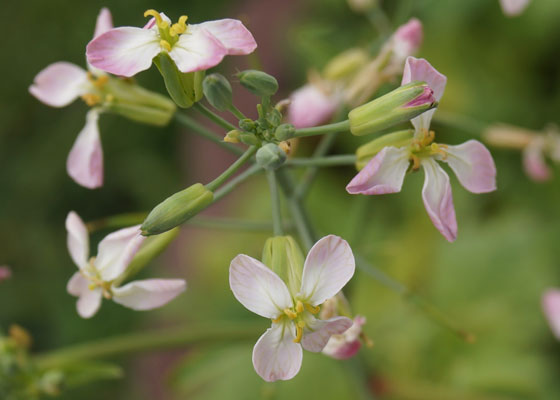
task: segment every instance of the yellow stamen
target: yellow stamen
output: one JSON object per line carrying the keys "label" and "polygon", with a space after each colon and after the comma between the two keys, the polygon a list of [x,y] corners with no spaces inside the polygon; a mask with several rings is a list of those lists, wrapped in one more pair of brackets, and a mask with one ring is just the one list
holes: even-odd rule
{"label": "yellow stamen", "polygon": [[156,23],[160,28],[163,23],[164,22],[160,14],[160,13],[153,9],[150,9],[144,12],[144,17],[146,17],[150,16],[156,19]]}
{"label": "yellow stamen", "polygon": [[81,96],[81,97],[88,106],[93,106],[100,103],[101,102],[101,98],[99,95],[90,93],[87,93]]}
{"label": "yellow stamen", "polygon": [[102,75],[97,78],[97,79],[93,81],[94,86],[95,86],[100,89],[109,81],[109,77],[106,75]]}
{"label": "yellow stamen", "polygon": [[167,52],[171,51],[171,47],[170,43],[165,40],[161,40],[160,42],[160,46],[164,48]]}
{"label": "yellow stamen", "polygon": [[292,320],[296,318],[297,318],[297,313],[293,311],[288,308],[287,308],[283,310],[286,315]]}
{"label": "yellow stamen", "polygon": [[306,325],[305,321],[299,321],[297,324],[298,327],[304,328]]}
{"label": "yellow stamen", "polygon": [[296,328],[296,338],[292,341],[295,343],[300,343],[302,338],[303,332],[303,328],[298,325]]}
{"label": "yellow stamen", "polygon": [[88,285],[88,289],[90,290],[94,290],[96,288],[96,284],[95,283],[91,283]]}
{"label": "yellow stamen", "polygon": [[304,306],[302,302],[298,300],[296,304],[296,310],[297,314],[299,314],[303,312],[304,310]]}
{"label": "yellow stamen", "polygon": [[447,152],[440,147],[441,146],[436,143],[432,143],[430,147],[431,150],[433,154],[440,154],[444,160],[445,159],[447,158]]}
{"label": "yellow stamen", "polygon": [[319,313],[320,309],[320,306],[316,306],[314,307],[307,303],[306,302],[305,307],[310,313],[315,314]]}
{"label": "yellow stamen", "polygon": [[411,155],[411,160],[413,161],[413,165],[412,169],[415,171],[419,170],[421,165],[419,157],[415,155]]}
{"label": "yellow stamen", "polygon": [[278,144],[278,146],[287,154],[285,155],[290,155],[291,151],[291,143],[288,141],[284,141]]}
{"label": "yellow stamen", "polygon": [[180,17],[178,22],[172,25],[169,32],[172,37],[176,36],[185,32],[187,28],[186,23],[188,17],[184,15]]}
{"label": "yellow stamen", "polygon": [[283,319],[284,315],[285,314],[283,314],[279,315],[276,319],[272,319],[273,324],[274,323],[278,323]]}

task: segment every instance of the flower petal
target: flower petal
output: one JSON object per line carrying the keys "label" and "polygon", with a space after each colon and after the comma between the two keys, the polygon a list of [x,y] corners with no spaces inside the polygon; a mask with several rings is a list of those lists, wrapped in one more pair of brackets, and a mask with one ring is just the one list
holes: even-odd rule
{"label": "flower petal", "polygon": [[543,140],[539,138],[532,141],[523,151],[523,163],[526,174],[535,181],[540,182],[546,181],[550,179],[552,175],[552,173],[545,160],[544,153],[544,148],[545,144]]}
{"label": "flower petal", "polygon": [[[433,95],[438,102],[441,100],[446,86],[447,78],[436,70],[429,62],[424,59],[419,59],[412,57],[408,57],[406,60],[405,66],[403,74],[402,85],[408,84],[413,81],[425,81],[433,91]],[[411,120],[412,123],[417,131],[425,130],[429,129],[432,117],[436,110],[432,109]]]}
{"label": "flower petal", "polygon": [[210,21],[195,25],[189,25],[189,30],[199,28],[203,28],[216,38],[227,51],[227,55],[246,55],[251,53],[256,49],[257,44],[251,32],[245,27],[241,21],[233,19],[223,19],[219,20]]}
{"label": "flower petal", "polygon": [[163,306],[172,300],[186,289],[186,282],[181,279],[149,279],[130,282],[122,287],[112,288],[113,296],[113,300],[117,303],[134,310],[148,310]]}
{"label": "flower petal", "polygon": [[263,317],[274,319],[282,314],[282,310],[293,306],[293,302],[286,284],[271,270],[259,261],[246,255],[238,255],[231,261],[229,279],[231,290],[238,301],[249,310]]}
{"label": "flower petal", "polygon": [[93,39],[108,31],[113,29],[113,25],[112,16],[108,8],[103,7],[97,17],[95,29]]}
{"label": "flower petal", "polygon": [[333,358],[341,360],[353,357],[361,347],[361,342],[359,338],[362,332],[362,327],[366,321],[365,317],[361,316],[356,316],[353,321],[353,325],[346,331],[343,334],[331,336],[327,344],[322,351],[325,354]]}
{"label": "flower petal", "polygon": [[400,192],[405,176],[406,172],[410,165],[409,158],[409,154],[407,148],[396,148],[391,146],[383,148],[375,157],[371,159],[365,167],[358,173],[346,187],[347,192],[351,194],[355,194],[374,195]]}
{"label": "flower petal", "polygon": [[417,18],[412,18],[405,24],[400,26],[396,31],[392,37],[392,50],[401,63],[408,57],[416,53],[421,45],[423,38],[423,30],[421,22]]}
{"label": "flower petal", "polygon": [[543,310],[552,331],[556,337],[556,338],[560,340],[560,289],[549,289],[543,294],[542,299],[542,304]]}
{"label": "flower petal", "polygon": [[203,28],[189,30],[186,34],[180,35],[178,42],[174,44],[173,48],[168,54],[173,60],[180,71],[185,73],[202,70],[206,70],[219,64],[227,53],[227,51],[218,40]]}
{"label": "flower petal", "polygon": [[292,323],[288,324],[274,324],[262,335],[254,346],[252,359],[255,370],[265,381],[271,382],[279,380],[287,380],[291,379],[299,372],[302,361],[302,349],[300,344],[293,342],[295,335]]}
{"label": "flower petal", "polygon": [[91,318],[98,310],[101,304],[102,298],[103,296],[101,288],[98,287],[94,289],[82,292],[77,302],[77,310],[79,315],[83,318]]}
{"label": "flower petal", "polygon": [[159,41],[159,36],[154,30],[131,27],[120,27],[109,30],[94,39],[87,45],[86,52],[87,60],[94,67],[113,74],[128,77],[130,77],[144,70],[149,69],[152,63],[152,59],[162,50]]}
{"label": "flower petal", "polygon": [[340,102],[336,96],[329,96],[313,84],[308,84],[297,90],[291,95],[288,113],[289,122],[294,125],[295,128],[300,129],[316,126],[331,119]]}
{"label": "flower petal", "polygon": [[353,275],[355,270],[355,260],[351,249],[348,243],[340,237],[333,235],[328,235],[319,240],[310,250],[305,261],[302,278],[302,282],[300,295],[302,299],[314,306],[320,305],[326,300],[334,296],[343,288]]}
{"label": "flower petal", "polygon": [[29,87],[29,92],[39,100],[48,105],[54,107],[64,107],[71,103],[78,97],[87,91],[88,84],[86,71],[82,68],[71,63],[65,62],[57,62],[46,67],[35,76],[33,84]]}
{"label": "flower petal", "polygon": [[456,239],[457,233],[457,226],[452,196],[451,187],[447,173],[446,173],[433,158],[428,158],[421,161],[425,174],[425,180],[422,192],[423,201],[427,212],[434,225],[448,241],[452,242]]}
{"label": "flower petal", "polygon": [[68,215],[65,222],[67,233],[67,246],[71,257],[75,264],[81,269],[86,267],[88,263],[89,251],[89,236],[88,231],[84,223],[75,211],[71,211]]}
{"label": "flower petal", "polygon": [[481,143],[475,140],[470,140],[458,146],[448,146],[445,150],[447,153],[447,157],[440,160],[447,162],[455,173],[459,181],[465,188],[473,193],[486,193],[496,190],[496,168],[491,154],[487,148]]}
{"label": "flower petal", "polygon": [[502,7],[504,14],[508,16],[516,16],[521,14],[529,4],[530,0],[499,0]]}
{"label": "flower petal", "polygon": [[86,119],[86,124],[78,136],[71,150],[67,159],[67,171],[74,181],[81,185],[90,189],[94,189],[103,186],[103,154],[98,126],[99,110],[93,109],[88,112]]}
{"label": "flower petal", "polygon": [[80,297],[84,293],[89,290],[89,286],[90,282],[81,272],[75,272],[67,283],[67,292],[73,296]]}
{"label": "flower petal", "polygon": [[139,249],[145,238],[140,231],[140,225],[121,229],[106,236],[98,245],[98,253],[95,260],[95,267],[99,272],[103,281],[109,282],[119,277],[126,269]]}
{"label": "flower petal", "polygon": [[312,322],[305,328],[301,344],[305,350],[313,352],[320,352],[325,347],[332,335],[338,335],[343,333],[352,326],[352,320],[346,317],[338,316],[340,317],[335,317],[328,320],[321,320],[313,318]]}

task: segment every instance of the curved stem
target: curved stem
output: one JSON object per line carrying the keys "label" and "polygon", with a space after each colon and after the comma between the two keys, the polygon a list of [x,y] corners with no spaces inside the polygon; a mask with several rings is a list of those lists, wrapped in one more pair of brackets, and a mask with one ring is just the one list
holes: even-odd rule
{"label": "curved stem", "polygon": [[287,166],[304,167],[322,167],[337,166],[354,165],[356,162],[356,157],[353,153],[349,155],[337,155],[325,157],[301,158],[296,158],[288,160],[285,165]]}
{"label": "curved stem", "polygon": [[240,120],[248,118],[236,107],[236,106],[232,104],[230,108],[230,111],[234,116]]}
{"label": "curved stem", "polygon": [[216,124],[229,131],[236,129],[236,127],[206,107],[200,102],[196,102],[193,107],[194,108]]}
{"label": "curved stem", "polygon": [[235,161],[232,165],[216,178],[205,186],[210,190],[214,191],[224,183],[228,179],[246,162],[255,154],[257,150],[257,146],[253,146],[248,149],[245,152],[239,159]]}
{"label": "curved stem", "polygon": [[271,203],[273,223],[273,231],[275,236],[279,236],[283,235],[282,221],[281,212],[280,199],[277,184],[275,171],[269,168],[266,172],[268,182],[271,196]]}
{"label": "curved stem", "polygon": [[214,203],[229,193],[236,187],[250,177],[255,174],[263,170],[262,167],[255,164],[250,167],[232,179],[215,192],[214,193]]}
{"label": "curved stem", "polygon": [[350,127],[350,121],[348,120],[335,123],[316,127],[306,128],[296,130],[295,137],[304,137],[334,133],[349,131]]}

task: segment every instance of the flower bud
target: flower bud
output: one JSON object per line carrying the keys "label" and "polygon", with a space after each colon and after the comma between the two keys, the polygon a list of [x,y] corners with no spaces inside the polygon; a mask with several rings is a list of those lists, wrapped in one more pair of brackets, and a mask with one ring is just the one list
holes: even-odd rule
{"label": "flower bud", "polygon": [[275,236],[266,240],[264,247],[262,261],[266,265],[280,277],[287,285],[291,293],[298,293],[301,287],[301,280],[303,271],[304,257],[296,241],[290,236]]}
{"label": "flower bud", "polygon": [[240,142],[240,136],[241,132],[237,130],[232,130],[228,132],[224,138],[224,142],[232,143],[236,144]]}
{"label": "flower bud", "polygon": [[203,82],[203,91],[206,98],[213,107],[220,111],[227,111],[232,105],[233,97],[232,92],[232,88],[228,80],[222,75],[217,73],[213,73],[205,78]]}
{"label": "flower bud", "polygon": [[408,129],[387,134],[377,138],[359,147],[356,151],[357,160],[356,163],[356,168],[360,170],[379,152],[385,147],[391,146],[398,147],[406,146],[410,142],[414,135],[414,129]]}
{"label": "flower bud", "polygon": [[484,141],[492,146],[504,148],[521,149],[525,148],[538,137],[539,133],[533,131],[513,126],[502,124],[497,124],[489,126],[483,133],[483,137]]}
{"label": "flower bud", "polygon": [[282,124],[277,127],[275,131],[275,138],[281,141],[284,141],[293,138],[295,135],[295,129],[293,125],[291,124]]}
{"label": "flower bud", "polygon": [[360,136],[377,132],[395,125],[409,120],[437,106],[437,102],[433,95],[433,91],[426,83],[415,81],[400,87],[387,94],[354,109],[349,113],[350,127],[352,134]]}
{"label": "flower bud", "polygon": [[279,125],[282,121],[283,116],[282,115],[279,111],[273,108],[268,114],[266,118],[267,122],[273,127],[275,127]]}
{"label": "flower bud", "polygon": [[377,5],[377,1],[375,0],[347,0],[350,7],[354,12],[359,13],[366,13]]}
{"label": "flower bud", "polygon": [[256,125],[254,121],[250,119],[246,118],[248,119],[243,119],[239,121],[239,127],[244,131],[251,132],[255,130],[256,129]]}
{"label": "flower bud", "polygon": [[174,194],[155,207],[150,213],[141,226],[141,231],[144,236],[148,236],[163,233],[183,223],[197,214],[208,206],[213,202],[213,193],[200,183],[197,183],[181,191]]}
{"label": "flower bud", "polygon": [[328,80],[340,80],[352,75],[366,64],[369,58],[367,52],[363,49],[354,48],[343,52],[332,59],[326,66],[323,73],[324,78]]}
{"label": "flower bud", "polygon": [[253,133],[249,133],[243,132],[239,134],[239,140],[243,143],[249,146],[260,146],[261,142]]}
{"label": "flower bud", "polygon": [[275,169],[281,166],[285,162],[287,157],[286,154],[280,147],[273,143],[267,143],[257,151],[256,156],[256,161],[258,165],[266,169]]}
{"label": "flower bud", "polygon": [[163,78],[168,92],[175,103],[182,108],[188,108],[201,99],[203,95],[202,84],[205,72],[201,71],[183,73],[178,70],[176,65],[167,53],[162,52],[153,59]]}
{"label": "flower bud", "polygon": [[260,96],[272,96],[277,92],[278,88],[278,83],[276,79],[272,76],[261,71],[255,70],[247,70],[239,73],[237,75],[241,85],[254,94]]}

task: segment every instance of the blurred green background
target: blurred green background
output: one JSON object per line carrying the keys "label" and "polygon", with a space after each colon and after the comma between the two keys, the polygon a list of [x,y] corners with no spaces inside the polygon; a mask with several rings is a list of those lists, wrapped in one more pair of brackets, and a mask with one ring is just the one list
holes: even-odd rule
{"label": "blurred green background", "polygon": [[[360,198],[347,195],[343,187],[355,173],[352,168],[323,169],[307,203],[319,232],[340,234],[375,265],[408,285],[446,313],[459,327],[477,336],[476,343],[468,344],[359,270],[347,291],[355,313],[367,316],[366,334],[376,343],[372,349],[363,348],[356,359],[340,362],[306,352],[301,373],[292,381],[265,385],[252,369],[251,350],[254,340],[116,358],[125,371],[124,379],[99,382],[64,393],[62,399],[285,399],[289,398],[431,400],[560,399],[560,344],[552,337],[539,306],[543,289],[560,285],[560,187],[557,180],[538,185],[523,174],[519,152],[492,150],[498,169],[498,192],[485,195],[469,194],[451,177],[460,235],[456,243],[448,244],[432,226],[421,203],[422,173],[409,176],[400,195]],[[142,25],[147,8],[162,10],[174,19],[185,12],[193,22],[227,17],[242,18],[256,37],[264,70],[277,76],[282,89],[277,101],[305,82],[307,69],[322,67],[330,57],[347,48],[371,43],[378,34],[365,17],[352,13],[344,0],[157,1],[94,1],[82,2],[30,0],[3,4],[0,123],[0,263],[13,267],[13,278],[0,284],[0,328],[16,323],[28,329],[34,339],[33,350],[39,352],[118,334],[216,320],[261,322],[263,332],[268,322],[253,315],[236,302],[228,288],[227,273],[230,260],[241,252],[258,258],[268,233],[239,233],[186,227],[178,240],[142,274],[146,276],[187,278],[189,290],[167,306],[152,312],[136,313],[107,301],[91,321],[77,317],[74,300],[64,289],[75,268],[67,253],[64,219],[71,209],[87,220],[129,211],[147,211],[169,195],[193,182],[209,180],[233,159],[222,150],[209,145],[174,123],[163,129],[140,125],[114,116],[102,115],[101,129],[105,160],[105,186],[95,192],[77,186],[65,173],[66,156],[85,119],[86,106],[79,101],[65,109],[49,109],[26,92],[36,73],[47,65],[63,59],[84,66],[84,48],[93,33],[95,17],[102,6],[110,7],[116,25]],[[468,115],[484,122],[502,121],[533,129],[560,122],[560,1],[535,0],[521,17],[510,19],[502,14],[497,0],[388,0],[381,2],[394,28],[414,16],[423,21],[425,37],[420,53],[449,78],[440,110]],[[267,183],[259,176],[208,213],[266,221],[269,217]],[[457,128],[433,123],[440,142],[458,144],[481,133]],[[163,93],[164,87],[155,68],[139,75],[140,84]],[[216,69],[228,76],[248,66],[247,58],[231,57]],[[333,152],[350,153],[360,141],[340,135]],[[254,116],[254,99],[237,90],[235,96],[242,111]],[[298,147],[299,155],[305,154],[317,143],[311,138]]]}

